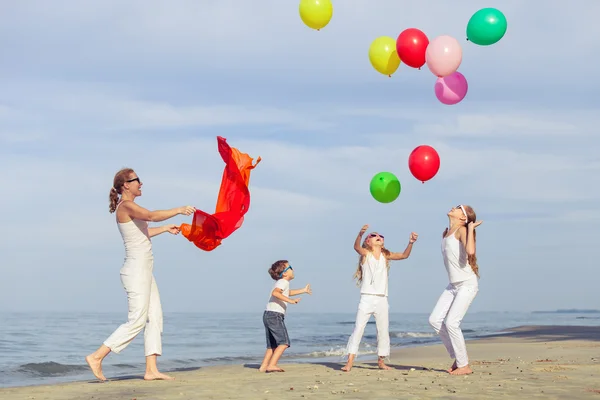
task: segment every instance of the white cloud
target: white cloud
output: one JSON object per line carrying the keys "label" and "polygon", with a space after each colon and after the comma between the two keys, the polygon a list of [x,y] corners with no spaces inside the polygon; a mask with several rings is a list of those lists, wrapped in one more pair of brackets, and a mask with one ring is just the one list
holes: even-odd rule
{"label": "white cloud", "polygon": [[[595,70],[595,62],[583,62],[579,56],[583,52],[591,57],[598,45],[594,39],[599,32],[593,18],[600,6],[587,2],[564,7],[560,1],[546,1],[542,10],[534,3],[504,2],[500,7],[508,19],[508,32],[501,42],[489,47],[476,46],[464,41],[466,24],[470,16],[482,6],[474,0],[457,3],[420,2],[418,7],[409,7],[404,3],[388,0],[375,2],[363,0],[337,2],[334,6],[334,15],[330,25],[320,32],[313,31],[303,25],[298,15],[298,2],[264,1],[259,4],[227,0],[217,2],[182,0],[170,3],[156,0],[121,2],[112,0],[93,4],[71,0],[55,1],[52,8],[32,0],[15,3],[4,8],[0,21],[2,35],[21,42],[34,52],[9,51],[7,56],[17,62],[31,62],[40,56],[45,66],[67,68],[74,61],[105,69],[132,68],[142,73],[152,70],[191,71],[209,68],[215,73],[234,74],[242,70],[277,81],[293,79],[300,82],[349,82],[379,82],[381,77],[368,65],[367,50],[372,40],[381,35],[397,36],[404,27],[420,27],[430,38],[447,33],[460,40],[464,51],[462,68],[470,78],[473,74],[485,76],[485,86],[519,85],[524,82],[541,84],[545,79],[550,87],[564,81],[555,66],[570,60],[580,60],[569,65],[572,80],[590,76]],[[430,75],[426,69],[421,75],[402,67],[397,80],[407,83]],[[561,35],[548,35],[548,30],[559,20]]]}

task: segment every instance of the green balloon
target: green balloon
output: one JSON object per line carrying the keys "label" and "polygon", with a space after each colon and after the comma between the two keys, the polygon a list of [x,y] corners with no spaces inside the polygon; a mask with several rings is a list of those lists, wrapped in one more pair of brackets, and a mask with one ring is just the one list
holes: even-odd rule
{"label": "green balloon", "polygon": [[373,177],[370,183],[370,192],[374,199],[382,203],[389,203],[394,201],[399,196],[401,189],[400,183],[397,177],[393,174],[389,172],[380,172]]}
{"label": "green balloon", "polygon": [[468,40],[476,44],[485,46],[493,44],[499,41],[504,35],[507,29],[507,22],[506,18],[502,12],[494,8],[483,8],[476,12],[470,19],[468,23],[466,32]]}

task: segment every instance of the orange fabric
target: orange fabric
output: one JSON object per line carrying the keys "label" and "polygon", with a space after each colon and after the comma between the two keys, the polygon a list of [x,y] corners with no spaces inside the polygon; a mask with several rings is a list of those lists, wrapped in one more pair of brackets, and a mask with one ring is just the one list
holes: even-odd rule
{"label": "orange fabric", "polygon": [[253,158],[235,148],[231,148],[226,142],[225,138],[219,136],[217,139],[219,152],[226,165],[223,174],[214,215],[197,209],[194,214],[192,224],[182,224],[180,227],[182,235],[192,242],[199,248],[206,251],[211,251],[220,245],[222,240],[226,238],[241,226],[250,204],[250,195],[248,187],[251,170],[257,166],[262,158],[258,157],[256,164],[252,165]]}

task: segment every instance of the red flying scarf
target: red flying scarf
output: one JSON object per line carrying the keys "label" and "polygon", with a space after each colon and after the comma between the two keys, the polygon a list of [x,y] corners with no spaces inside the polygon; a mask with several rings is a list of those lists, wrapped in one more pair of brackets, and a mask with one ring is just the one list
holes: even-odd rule
{"label": "red flying scarf", "polygon": [[222,240],[226,238],[241,226],[250,204],[250,195],[248,187],[251,170],[257,166],[262,158],[258,157],[256,164],[252,165],[253,158],[228,145],[225,138],[217,136],[219,152],[226,165],[223,174],[215,211],[212,215],[197,209],[194,214],[191,226],[185,223],[180,226],[181,232],[187,239],[201,249],[210,252],[220,245]]}

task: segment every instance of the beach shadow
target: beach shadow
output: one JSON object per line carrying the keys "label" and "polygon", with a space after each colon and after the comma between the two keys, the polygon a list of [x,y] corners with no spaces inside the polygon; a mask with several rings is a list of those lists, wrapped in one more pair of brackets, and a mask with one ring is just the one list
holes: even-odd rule
{"label": "beach shadow", "polygon": [[[385,365],[387,365],[393,369],[403,371],[409,371],[412,369],[419,371],[438,372],[448,372],[445,370],[441,369],[429,368],[420,366],[410,365],[404,365],[392,364],[388,363]],[[378,369],[378,364],[376,363],[364,363],[371,366],[375,369]]]}
{"label": "beach shadow", "polygon": [[98,383],[108,383],[118,381],[138,380],[143,380],[143,375],[125,375],[127,376],[122,376],[110,378],[109,377],[107,382],[105,382],[95,381]]}
{"label": "beach shadow", "polygon": [[[97,380],[92,381],[88,381],[88,383],[98,383],[102,384],[107,383],[119,381],[140,380],[143,380],[144,375],[125,375],[123,376],[113,377],[104,382]],[[164,372],[168,374],[172,372],[181,372],[196,371],[202,369],[202,367],[189,367],[185,368],[181,368],[171,369]]]}
{"label": "beach shadow", "polygon": [[600,341],[600,326],[559,326],[549,325],[547,326],[523,326],[507,329],[505,333],[494,335],[487,335],[480,339],[509,337],[525,339],[529,339],[533,341],[542,342],[564,341],[571,340]]}

